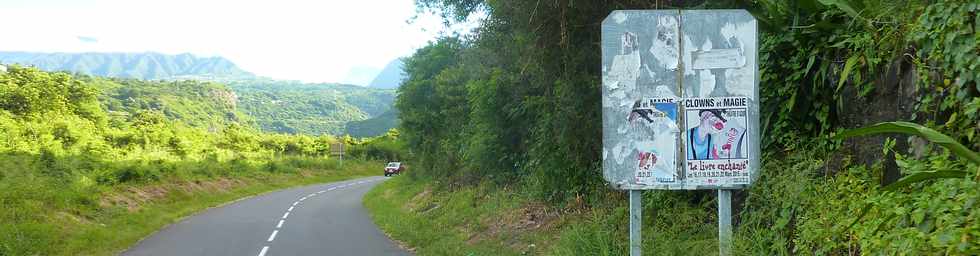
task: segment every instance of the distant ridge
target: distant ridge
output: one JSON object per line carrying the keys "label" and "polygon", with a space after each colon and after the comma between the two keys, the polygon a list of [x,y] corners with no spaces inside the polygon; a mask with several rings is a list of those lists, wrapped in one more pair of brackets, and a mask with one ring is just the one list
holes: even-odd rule
{"label": "distant ridge", "polygon": [[[205,82],[180,83],[182,89],[187,84],[200,84],[202,89],[213,85],[221,88],[213,90],[195,91],[187,96],[182,94],[183,90],[158,85],[177,85],[178,83],[123,81],[129,89],[119,91],[120,95],[110,95],[116,98],[107,108],[111,111],[133,112],[118,110],[136,108],[131,106],[158,106],[169,116],[197,126],[209,126],[232,122],[255,124],[260,129],[267,132],[320,135],[325,134],[340,135],[348,133],[358,137],[367,137],[381,135],[397,124],[397,113],[392,107],[395,96],[395,90],[364,87],[359,85],[330,83],[307,83],[258,77],[239,68],[229,60],[219,57],[200,58],[190,54],[169,55],[157,53],[58,53],[0,52],[0,70],[11,63],[34,66],[45,71],[67,71],[97,76],[89,79],[101,79],[105,77],[127,78],[147,80],[196,80]],[[216,99],[224,99],[224,104],[211,104]],[[135,91],[139,91],[137,95],[124,95]],[[192,99],[189,101],[177,101],[173,99]]]}
{"label": "distant ridge", "polygon": [[104,53],[100,52],[68,53],[10,52],[0,52],[0,63],[8,64],[15,63],[23,65],[30,65],[46,71],[67,71],[99,76],[130,78],[149,80],[195,79],[204,80],[226,80],[249,79],[255,78],[255,74],[242,70],[230,61],[222,57],[198,57],[188,53],[173,55],[163,54],[154,52],[134,53]]}
{"label": "distant ridge", "polygon": [[398,88],[405,77],[403,69],[404,64],[402,58],[397,58],[386,65],[382,70],[372,81],[368,86],[374,88],[391,89]]}
{"label": "distant ridge", "polygon": [[356,137],[367,137],[383,135],[390,129],[398,127],[398,112],[396,108],[391,108],[390,110],[382,114],[365,120],[348,122],[345,127],[346,133]]}

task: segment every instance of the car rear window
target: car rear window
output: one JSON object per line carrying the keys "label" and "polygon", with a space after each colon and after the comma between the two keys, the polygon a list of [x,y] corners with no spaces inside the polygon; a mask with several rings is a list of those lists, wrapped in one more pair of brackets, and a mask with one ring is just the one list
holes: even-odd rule
{"label": "car rear window", "polygon": [[399,167],[400,163],[394,162],[390,163],[388,163],[387,167]]}

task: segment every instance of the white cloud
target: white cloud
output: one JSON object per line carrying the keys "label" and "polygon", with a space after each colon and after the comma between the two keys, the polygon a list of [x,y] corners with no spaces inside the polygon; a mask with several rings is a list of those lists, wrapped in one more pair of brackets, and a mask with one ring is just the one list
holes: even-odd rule
{"label": "white cloud", "polygon": [[[260,75],[281,79],[293,79],[314,82],[340,82],[352,67],[373,67],[379,69],[392,59],[411,54],[415,49],[424,45],[444,29],[439,18],[432,15],[422,15],[412,24],[406,24],[407,20],[416,15],[413,0],[309,1],[290,0],[264,1],[219,0],[215,1],[189,0],[151,1],[101,0],[71,1],[59,0],[39,0],[0,4],[0,18],[5,24],[0,39],[0,51],[82,52],[87,51],[112,52],[134,52],[153,51],[173,54],[187,52],[203,56],[219,55],[228,58],[244,69]],[[97,42],[83,42],[79,36],[97,38]]]}

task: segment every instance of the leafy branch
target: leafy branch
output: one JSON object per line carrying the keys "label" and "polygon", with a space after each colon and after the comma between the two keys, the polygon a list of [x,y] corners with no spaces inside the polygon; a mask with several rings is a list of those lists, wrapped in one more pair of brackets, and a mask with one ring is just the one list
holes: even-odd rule
{"label": "leafy branch", "polygon": [[900,133],[917,136],[921,137],[931,142],[939,145],[950,150],[958,156],[968,160],[975,164],[980,164],[980,154],[969,149],[955,140],[951,137],[929,128],[918,124],[907,122],[897,121],[899,122],[885,122],[865,127],[848,130],[834,136],[839,139],[861,136],[885,133]]}
{"label": "leafy branch", "polygon": [[[865,127],[847,130],[835,136],[836,139],[844,139],[854,137],[886,133],[899,133],[921,137],[931,142],[939,145],[949,150],[958,157],[966,159],[976,165],[980,165],[980,154],[969,149],[957,142],[951,137],[929,128],[918,124],[907,122],[898,121],[896,122],[885,122]],[[937,170],[933,171],[916,172],[884,187],[882,190],[887,191],[896,191],[922,181],[945,178],[962,178],[970,173],[966,171],[956,170]],[[856,219],[842,231],[850,230],[853,227],[865,216],[869,213],[874,205],[869,203],[864,206]]]}

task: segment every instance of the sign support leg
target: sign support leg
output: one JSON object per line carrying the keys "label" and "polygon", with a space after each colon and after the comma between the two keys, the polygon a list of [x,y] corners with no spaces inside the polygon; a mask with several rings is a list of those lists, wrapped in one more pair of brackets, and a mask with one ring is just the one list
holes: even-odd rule
{"label": "sign support leg", "polygon": [[732,234],[731,215],[731,190],[719,189],[718,192],[718,219],[719,241],[719,255],[724,256],[731,255],[731,238]]}
{"label": "sign support leg", "polygon": [[642,229],[641,221],[642,215],[641,194],[641,190],[629,190],[629,200],[630,216],[629,220],[630,226],[630,233],[629,237],[630,241],[630,256],[641,256],[641,227]]}

